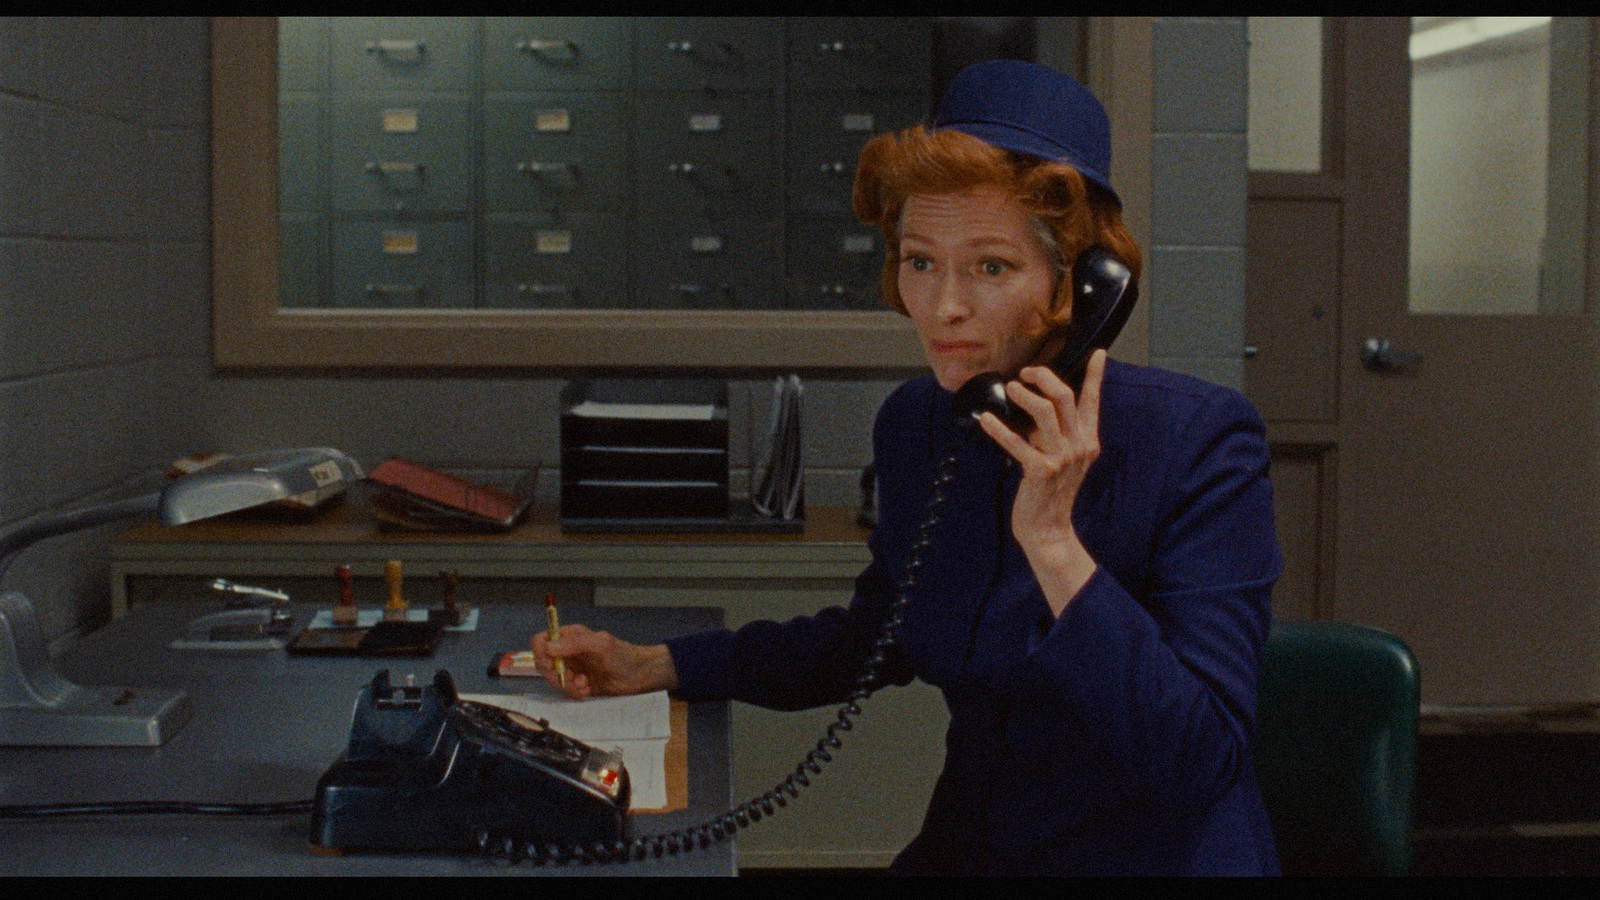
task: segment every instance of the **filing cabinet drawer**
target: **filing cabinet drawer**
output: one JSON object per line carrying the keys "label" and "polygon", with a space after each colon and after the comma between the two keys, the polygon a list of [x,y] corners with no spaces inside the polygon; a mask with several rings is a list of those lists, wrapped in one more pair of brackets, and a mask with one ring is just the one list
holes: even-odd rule
{"label": "filing cabinet drawer", "polygon": [[782,23],[777,18],[694,17],[653,17],[637,19],[635,55],[639,90],[650,91],[669,90],[769,92],[777,89],[782,53]]}
{"label": "filing cabinet drawer", "polygon": [[732,94],[660,94],[641,97],[635,117],[635,181],[640,195],[640,216],[675,217],[686,214],[735,211],[758,215],[777,208],[778,142],[782,137],[775,123],[781,122],[775,96]]}
{"label": "filing cabinet drawer", "polygon": [[789,19],[788,48],[788,80],[790,93],[833,91],[869,91],[929,93],[931,80],[931,20],[926,17],[798,17]]}
{"label": "filing cabinet drawer", "polygon": [[560,207],[564,211],[624,211],[631,192],[623,100],[619,93],[538,93],[485,99],[484,146],[485,184],[487,207],[500,212]]}
{"label": "filing cabinet drawer", "polygon": [[463,221],[441,222],[346,221],[333,223],[332,277],[335,293],[331,305],[344,308],[470,308],[474,306],[474,269],[471,225]]}
{"label": "filing cabinet drawer", "polygon": [[923,121],[928,115],[927,102],[919,96],[868,94],[790,95],[788,125],[787,184],[790,207],[803,213],[850,214],[851,189],[862,146],[876,134],[898,131]]}
{"label": "filing cabinet drawer", "polygon": [[341,17],[334,19],[331,31],[332,87],[336,91],[385,92],[390,91],[463,93],[476,89],[477,46],[480,27],[479,19],[464,17]]}
{"label": "filing cabinet drawer", "polygon": [[625,19],[585,17],[488,17],[484,23],[484,90],[489,91],[591,90],[620,91],[626,87],[631,66],[628,55],[633,45],[630,23]]}
{"label": "filing cabinet drawer", "polygon": [[329,21],[327,17],[280,17],[279,22],[278,45],[278,82],[280,94],[286,92],[326,90],[328,81],[328,57]]}
{"label": "filing cabinet drawer", "polygon": [[791,217],[789,221],[787,295],[790,306],[797,309],[882,309],[879,285],[884,259],[883,237],[878,229],[844,217],[811,218]]}
{"label": "filing cabinet drawer", "polygon": [[627,306],[628,251],[624,221],[618,216],[563,216],[559,220],[549,216],[493,216],[485,223],[485,306],[495,308],[614,308]]}
{"label": "filing cabinet drawer", "polygon": [[466,211],[471,200],[474,159],[470,107],[466,100],[398,98],[390,99],[336,100],[333,107],[332,185],[335,209],[351,212],[428,211]]}
{"label": "filing cabinet drawer", "polygon": [[278,108],[279,156],[279,186],[278,201],[280,213],[310,213],[326,211],[327,193],[326,176],[327,158],[323,150],[326,145],[326,102],[321,96],[314,94],[280,94]]}
{"label": "filing cabinet drawer", "polygon": [[326,220],[319,216],[297,215],[284,215],[279,217],[279,305],[285,308],[319,308],[327,305],[326,288]]}
{"label": "filing cabinet drawer", "polygon": [[659,309],[781,309],[783,300],[773,284],[772,274],[778,271],[782,250],[775,224],[742,216],[719,221],[698,217],[685,217],[674,220],[642,220],[637,226],[634,244],[635,277],[634,291],[639,307]]}

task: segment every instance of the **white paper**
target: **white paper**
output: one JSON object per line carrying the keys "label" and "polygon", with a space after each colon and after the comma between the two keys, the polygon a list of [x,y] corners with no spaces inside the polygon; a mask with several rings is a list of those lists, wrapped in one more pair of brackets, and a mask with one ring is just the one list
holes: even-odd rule
{"label": "white paper", "polygon": [[568,413],[581,417],[661,420],[689,420],[710,421],[713,417],[715,409],[713,405],[683,404],[638,404],[601,402],[589,400],[574,407]]}
{"label": "white paper", "polygon": [[670,701],[665,690],[654,693],[620,697],[606,697],[577,701],[551,694],[461,694],[462,699],[504,708],[535,719],[545,719],[553,730],[600,749],[620,751],[631,782],[631,807],[638,809],[655,809],[667,806],[665,763],[665,751],[670,732]]}

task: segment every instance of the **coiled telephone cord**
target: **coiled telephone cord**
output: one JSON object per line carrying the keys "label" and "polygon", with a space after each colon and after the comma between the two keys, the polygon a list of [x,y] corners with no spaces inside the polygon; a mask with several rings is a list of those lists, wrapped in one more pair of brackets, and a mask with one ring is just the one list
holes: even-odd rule
{"label": "coiled telephone cord", "polygon": [[725,814],[694,826],[660,834],[586,845],[538,844],[479,830],[476,835],[477,850],[486,857],[514,863],[526,860],[538,865],[571,863],[590,864],[616,863],[672,856],[710,847],[782,808],[818,775],[842,745],[840,734],[851,730],[862,711],[860,703],[882,686],[881,677],[912,589],[917,585],[917,572],[923,565],[922,554],[932,544],[931,533],[939,522],[938,511],[944,501],[944,489],[953,479],[958,460],[953,452],[939,462],[922,522],[908,556],[898,593],[854,688],[825,733],[788,776],[770,790],[729,810]]}

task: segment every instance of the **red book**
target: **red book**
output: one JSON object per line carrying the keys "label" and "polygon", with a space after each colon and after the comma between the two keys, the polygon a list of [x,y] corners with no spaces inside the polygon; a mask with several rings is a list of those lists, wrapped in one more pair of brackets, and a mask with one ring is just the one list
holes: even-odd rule
{"label": "red book", "polygon": [[373,501],[379,518],[392,524],[434,530],[503,530],[511,528],[532,503],[532,486],[536,480],[536,467],[522,480],[527,490],[514,493],[483,485],[403,459],[393,458],[374,468],[365,477],[379,487]]}

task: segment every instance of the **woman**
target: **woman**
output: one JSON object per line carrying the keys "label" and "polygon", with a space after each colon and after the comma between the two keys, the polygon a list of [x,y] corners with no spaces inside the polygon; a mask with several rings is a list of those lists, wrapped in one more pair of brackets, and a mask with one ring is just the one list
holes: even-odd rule
{"label": "woman", "polygon": [[[780,623],[762,622],[642,648],[575,625],[532,644],[542,667],[563,658],[571,697],[673,688],[687,698],[734,698],[781,710],[838,703],[848,696],[894,599],[939,460],[952,452],[959,460],[884,675],[897,684],[917,677],[942,689],[951,713],[945,763],[920,834],[897,858],[891,871],[920,874],[1271,874],[1277,871],[1274,845],[1249,758],[1259,656],[1269,623],[1269,593],[1279,571],[1262,422],[1239,393],[1178,375],[1091,357],[1079,397],[1048,367],[1070,320],[1069,264],[1087,246],[1107,246],[1138,274],[1140,261],[1108,182],[1109,142],[1105,111],[1076,81],[1032,63],[980,62],[959,74],[941,101],[933,128],[876,137],[863,149],[854,192],[855,212],[886,235],[883,296],[912,319],[933,372],[898,388],[880,409],[873,432],[881,517],[851,605]],[[1036,422],[1030,435],[1015,434],[986,412],[980,424],[994,442],[963,440],[949,411],[952,391],[985,370],[1014,374],[1006,394]]]}

